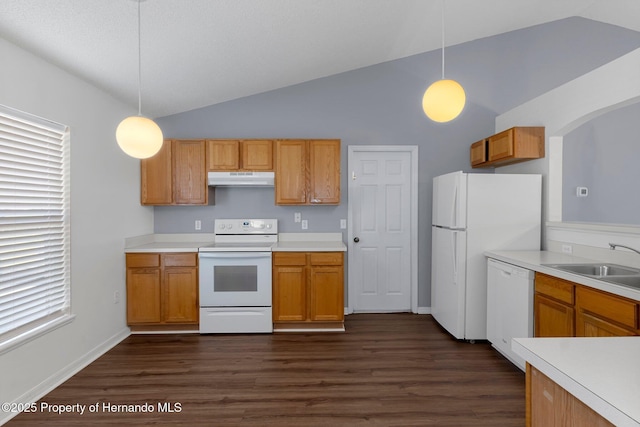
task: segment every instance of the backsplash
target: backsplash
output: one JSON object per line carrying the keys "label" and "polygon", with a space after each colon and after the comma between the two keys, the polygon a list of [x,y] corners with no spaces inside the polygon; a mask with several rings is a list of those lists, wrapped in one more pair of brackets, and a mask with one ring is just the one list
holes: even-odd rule
{"label": "backsplash", "polygon": [[[340,228],[340,219],[347,219],[347,204],[315,206],[275,206],[274,188],[255,188],[216,187],[215,192],[215,205],[209,206],[154,206],[154,233],[160,234],[175,233],[212,233],[214,229],[214,220],[229,218],[277,218],[279,232],[290,233],[299,233],[314,232],[318,233],[333,232],[347,232]],[[307,220],[308,230],[302,230],[302,224],[294,222],[294,214],[300,212],[302,220]],[[198,219],[201,223],[201,230],[195,230],[195,223]]]}
{"label": "backsplash", "polygon": [[546,224],[546,234],[545,249],[554,252],[566,252],[570,250],[573,255],[605,262],[621,264],[640,268],[640,255],[622,248],[614,250],[609,249],[609,243],[615,243],[625,245],[640,250],[640,227],[621,225],[557,222],[551,222]]}

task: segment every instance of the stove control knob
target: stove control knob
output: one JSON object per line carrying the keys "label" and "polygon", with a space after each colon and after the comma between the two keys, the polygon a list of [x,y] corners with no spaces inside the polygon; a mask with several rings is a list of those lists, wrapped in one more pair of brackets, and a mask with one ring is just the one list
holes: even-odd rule
{"label": "stove control knob", "polygon": [[271,224],[267,224],[266,227],[267,229],[271,229],[272,227],[272,225]]}
{"label": "stove control knob", "polygon": [[231,228],[232,230],[233,225],[230,223],[226,225],[226,228],[230,230]]}
{"label": "stove control knob", "polygon": [[220,229],[224,229],[225,227],[225,225],[224,224],[220,224],[219,227]]}

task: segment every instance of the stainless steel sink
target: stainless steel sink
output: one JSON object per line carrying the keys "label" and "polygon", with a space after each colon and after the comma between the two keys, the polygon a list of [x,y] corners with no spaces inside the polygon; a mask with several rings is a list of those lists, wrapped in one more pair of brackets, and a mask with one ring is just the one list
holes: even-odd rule
{"label": "stainless steel sink", "polygon": [[592,264],[546,264],[546,266],[573,273],[586,276],[602,278],[604,277],[609,278],[612,276],[638,276],[638,280],[640,280],[640,269],[613,264],[603,263],[594,263]]}
{"label": "stainless steel sink", "polygon": [[633,276],[612,276],[602,279],[612,283],[613,283],[629,287],[640,289],[640,275]]}

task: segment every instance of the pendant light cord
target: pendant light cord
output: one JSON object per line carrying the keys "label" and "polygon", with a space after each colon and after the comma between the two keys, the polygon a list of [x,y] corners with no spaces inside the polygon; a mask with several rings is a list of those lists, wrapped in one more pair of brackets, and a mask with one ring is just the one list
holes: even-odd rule
{"label": "pendant light cord", "polygon": [[140,11],[141,7],[141,1],[139,0],[137,1],[138,5],[138,116],[141,116],[141,17],[140,19],[141,13]]}
{"label": "pendant light cord", "polygon": [[445,10],[444,12],[445,6],[445,2],[446,1],[442,0],[441,19],[441,32],[442,32],[441,36],[442,42],[442,80],[446,79],[445,78]]}

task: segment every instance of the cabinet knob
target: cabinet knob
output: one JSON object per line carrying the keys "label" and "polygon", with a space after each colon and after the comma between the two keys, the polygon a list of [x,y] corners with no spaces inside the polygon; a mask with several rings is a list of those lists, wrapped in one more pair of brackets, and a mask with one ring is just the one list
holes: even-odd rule
{"label": "cabinet knob", "polygon": [[358,243],[360,241],[359,237],[356,237],[352,240],[356,243]]}

